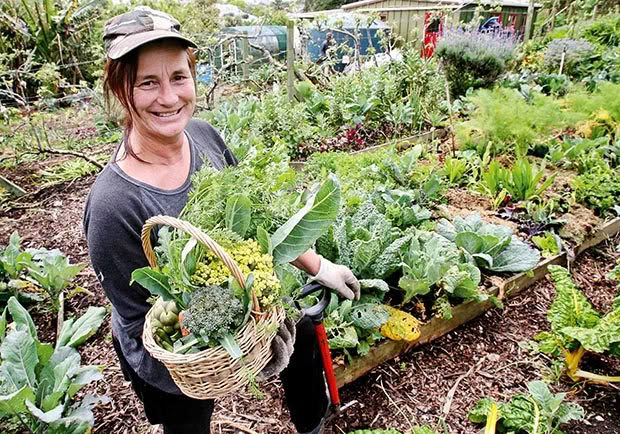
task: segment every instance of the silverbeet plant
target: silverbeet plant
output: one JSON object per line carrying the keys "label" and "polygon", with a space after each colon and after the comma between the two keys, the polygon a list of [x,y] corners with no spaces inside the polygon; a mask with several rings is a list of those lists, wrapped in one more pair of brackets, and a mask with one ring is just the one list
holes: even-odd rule
{"label": "silverbeet plant", "polygon": [[[56,345],[39,341],[33,320],[15,297],[10,297],[6,308],[0,317],[0,425],[9,424],[18,424],[22,431],[36,434],[41,433],[66,433],[83,434],[90,433],[94,424],[93,409],[96,405],[110,403],[109,398],[104,396],[78,395],[78,391],[92,382],[102,379],[101,366],[81,366],[81,357],[76,348],[97,331],[105,316],[105,309],[101,307],[91,307],[80,319],[67,321],[64,325]],[[7,320],[9,312],[14,323],[9,324]]]}
{"label": "silverbeet plant", "polygon": [[[552,393],[544,382],[536,380],[527,384],[529,394],[516,394],[506,403],[495,403],[492,399],[486,398],[478,401],[475,406],[468,414],[469,420],[475,423],[487,423],[485,432],[514,433],[560,434],[559,426],[574,420],[579,421],[584,419],[584,410],[580,405],[570,402],[566,402],[566,393]],[[494,419],[489,423],[489,417]]]}
{"label": "silverbeet plant", "polygon": [[444,30],[441,38],[437,45],[436,54],[442,61],[454,96],[464,95],[468,88],[474,88],[487,87],[494,83],[506,69],[506,64],[514,55],[517,42],[514,36],[498,32],[487,33],[460,28],[449,28]]}

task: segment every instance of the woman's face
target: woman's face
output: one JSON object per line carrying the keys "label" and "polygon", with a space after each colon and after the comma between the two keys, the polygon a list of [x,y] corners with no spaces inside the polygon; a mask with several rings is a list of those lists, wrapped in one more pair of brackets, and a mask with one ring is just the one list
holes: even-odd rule
{"label": "woman's face", "polygon": [[196,100],[195,86],[188,62],[188,57],[185,48],[173,42],[164,41],[159,43],[148,44],[139,48],[136,80],[133,92],[136,113],[132,113],[133,126],[141,136],[154,141],[165,143],[175,142],[183,138],[183,132],[194,112]]}

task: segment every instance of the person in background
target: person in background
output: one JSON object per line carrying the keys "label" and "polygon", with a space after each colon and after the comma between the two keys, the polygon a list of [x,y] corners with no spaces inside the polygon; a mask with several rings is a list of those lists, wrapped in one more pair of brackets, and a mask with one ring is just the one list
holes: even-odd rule
{"label": "person in background", "polygon": [[334,71],[329,61],[330,59],[331,49],[335,44],[335,40],[333,39],[333,35],[330,31],[329,33],[327,33],[325,41],[321,44],[321,55],[317,62],[318,65],[325,63],[325,67],[322,67],[324,73],[327,74],[333,73]]}
{"label": "person in background", "polygon": [[332,33],[330,32],[331,33],[327,33],[326,38],[322,45],[321,46],[321,57],[326,58],[328,54],[328,50],[335,44]]}
{"label": "person in background", "polygon": [[[153,215],[178,216],[186,202],[192,175],[205,163],[217,169],[236,165],[237,161],[217,131],[207,123],[192,118],[196,104],[194,43],[180,33],[180,24],[168,14],[144,6],[110,19],[104,26],[104,41],[106,56],[104,75],[104,91],[108,105],[115,99],[123,106],[126,115],[123,138],[106,166],[96,179],[86,201],[83,224],[93,269],[112,305],[112,328],[113,344],[124,375],[143,404],[146,417],[152,425],[161,424],[166,434],[195,434],[208,433],[215,401],[193,399],[182,394],[165,367],[145,350],[141,338],[146,313],[150,308],[148,291],[135,283],[130,285],[131,271],[149,265],[140,244],[141,227]],[[280,374],[292,420],[299,433],[321,433],[328,404],[321,360],[311,321],[303,317],[296,325],[287,320],[280,329],[272,347],[274,358],[261,373],[262,378]],[[312,276],[314,280],[348,298],[359,298],[360,284],[347,267],[332,263],[309,250],[292,263]]]}

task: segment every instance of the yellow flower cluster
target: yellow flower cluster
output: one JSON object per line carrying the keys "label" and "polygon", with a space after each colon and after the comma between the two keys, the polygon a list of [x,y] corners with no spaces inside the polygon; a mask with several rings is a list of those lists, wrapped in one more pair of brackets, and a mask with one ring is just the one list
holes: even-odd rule
{"label": "yellow flower cluster", "polygon": [[[261,253],[261,248],[255,240],[250,239],[237,242],[229,248],[227,248],[227,252],[239,267],[242,273],[247,276],[252,272],[254,279],[253,290],[257,297],[262,308],[267,308],[280,299],[281,286],[273,268],[273,259],[271,255]],[[230,269],[212,252],[208,251],[205,258],[196,267],[196,271],[191,279],[193,283],[200,286],[213,285],[223,285],[231,275]]]}

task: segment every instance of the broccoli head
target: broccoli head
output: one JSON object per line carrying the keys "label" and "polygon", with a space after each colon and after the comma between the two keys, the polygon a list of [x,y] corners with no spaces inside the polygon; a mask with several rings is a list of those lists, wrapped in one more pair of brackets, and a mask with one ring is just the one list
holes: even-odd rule
{"label": "broccoli head", "polygon": [[210,344],[217,344],[220,338],[233,332],[236,328],[242,324],[244,317],[244,310],[242,302],[235,296],[232,290],[224,287],[213,285],[209,285],[200,288],[193,292],[191,298],[188,309],[184,314],[181,326],[196,334],[208,339]]}

